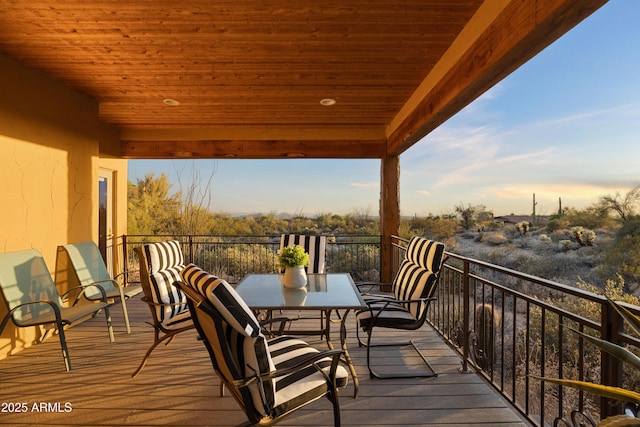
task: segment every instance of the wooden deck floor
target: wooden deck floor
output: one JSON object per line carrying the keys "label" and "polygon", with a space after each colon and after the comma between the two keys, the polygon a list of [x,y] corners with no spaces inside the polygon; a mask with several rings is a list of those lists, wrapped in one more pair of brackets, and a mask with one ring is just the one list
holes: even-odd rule
{"label": "wooden deck floor", "polygon": [[[41,425],[72,426],[237,426],[247,422],[232,397],[219,397],[219,381],[212,368],[206,351],[193,330],[179,336],[168,346],[161,345],[153,352],[145,369],[135,378],[130,378],[152,340],[153,329],[144,323],[150,316],[147,307],[137,299],[128,303],[133,333],[126,335],[119,305],[112,309],[116,338],[116,343],[109,343],[103,314],[68,330],[67,336],[73,370],[65,373],[57,335],[47,341],[0,361],[0,425],[27,426]],[[526,422],[474,374],[459,372],[460,358],[428,327],[410,334],[428,357],[439,374],[437,378],[389,380],[369,379],[366,367],[365,350],[356,344],[354,318],[349,318],[349,348],[360,379],[360,396],[354,400],[352,383],[340,392],[342,426],[465,426],[474,425],[527,426]],[[331,404],[325,399],[321,399],[292,415],[280,424],[292,426],[317,426],[332,425]],[[379,363],[391,366],[400,363],[416,364],[416,359],[398,354],[398,350],[377,359]],[[24,403],[25,413],[13,412]],[[320,347],[324,344],[311,337]]]}

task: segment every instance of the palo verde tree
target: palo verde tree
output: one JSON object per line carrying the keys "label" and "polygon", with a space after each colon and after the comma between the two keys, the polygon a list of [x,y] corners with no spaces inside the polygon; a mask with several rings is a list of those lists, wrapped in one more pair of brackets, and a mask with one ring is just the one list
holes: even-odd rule
{"label": "palo verde tree", "polygon": [[128,229],[130,234],[168,234],[175,235],[198,234],[210,234],[215,227],[215,217],[209,210],[211,200],[210,189],[215,169],[207,179],[202,179],[198,169],[193,166],[189,167],[190,177],[183,179],[186,167],[181,170],[176,170],[179,189],[176,193],[171,193],[172,186],[164,172],[158,179],[153,173],[149,173],[142,179],[138,179],[136,185],[129,183],[128,194]]}
{"label": "palo verde tree", "polygon": [[640,207],[640,185],[632,189],[623,196],[622,197],[618,191],[613,195],[606,195],[601,197],[597,205],[606,212],[613,212],[618,215],[620,220],[624,223],[636,216],[637,212]]}
{"label": "palo verde tree", "polygon": [[492,212],[488,211],[484,205],[477,205],[473,206],[469,204],[465,207],[462,201],[455,209],[456,214],[460,216],[460,223],[464,230],[468,230],[472,228],[476,223],[494,219]]}
{"label": "palo verde tree", "polygon": [[[182,169],[175,169],[178,182],[179,190],[176,195],[180,200],[179,213],[176,234],[205,234],[210,233],[213,223],[213,215],[210,210],[212,200],[211,191],[214,176],[217,170],[217,163],[215,163],[210,175],[205,178],[202,175],[200,169],[196,167],[192,164],[184,163]],[[184,176],[186,172],[190,173],[186,180]]]}
{"label": "palo verde tree", "polygon": [[179,215],[181,201],[178,194],[170,195],[171,185],[164,173],[157,179],[153,173],[149,173],[142,179],[138,179],[136,184],[129,183],[128,190],[128,233],[133,234],[164,234],[173,233],[180,220]]}

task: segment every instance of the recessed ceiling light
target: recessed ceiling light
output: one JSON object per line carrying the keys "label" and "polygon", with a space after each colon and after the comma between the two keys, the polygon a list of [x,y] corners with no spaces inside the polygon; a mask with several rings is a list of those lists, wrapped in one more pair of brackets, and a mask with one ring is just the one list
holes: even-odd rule
{"label": "recessed ceiling light", "polygon": [[172,106],[177,106],[181,104],[180,102],[174,99],[164,99],[163,102],[164,103],[167,105]]}
{"label": "recessed ceiling light", "polygon": [[320,101],[320,104],[324,106],[332,106],[336,104],[336,99],[326,98]]}

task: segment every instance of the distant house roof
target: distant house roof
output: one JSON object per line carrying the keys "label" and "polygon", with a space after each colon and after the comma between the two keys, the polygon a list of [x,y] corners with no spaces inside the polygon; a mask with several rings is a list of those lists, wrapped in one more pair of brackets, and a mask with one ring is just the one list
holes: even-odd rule
{"label": "distant house roof", "polygon": [[546,224],[548,221],[548,216],[542,215],[537,215],[534,222],[532,215],[515,215],[510,215],[493,217],[495,221],[507,223],[516,224],[525,221],[529,222],[533,224]]}

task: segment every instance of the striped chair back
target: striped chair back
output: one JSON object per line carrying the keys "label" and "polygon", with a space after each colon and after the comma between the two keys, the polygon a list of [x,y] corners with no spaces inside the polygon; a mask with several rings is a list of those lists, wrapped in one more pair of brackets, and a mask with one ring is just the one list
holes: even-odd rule
{"label": "striped chair back", "polygon": [[280,250],[285,247],[297,245],[303,247],[305,251],[309,254],[310,261],[307,267],[307,274],[324,274],[326,269],[326,248],[327,236],[285,234],[281,234]]}
{"label": "striped chair back", "polygon": [[[190,263],[181,273],[183,282],[195,290],[202,299],[206,299],[215,309],[218,322],[214,322],[212,318],[200,310],[192,314],[203,329],[207,338],[206,343],[210,352],[216,356],[211,358],[215,369],[227,384],[249,378],[257,378],[261,375],[276,370],[270,354],[266,338],[261,332],[260,325],[251,310],[233,288],[224,280],[212,275]],[[245,411],[247,401],[252,402],[253,409],[262,417],[271,415],[272,409],[275,405],[275,383],[270,378],[251,382],[247,387],[240,388],[238,398],[245,403]]]}
{"label": "striped chair back", "polygon": [[145,296],[155,303],[168,304],[177,304],[172,306],[155,306],[156,319],[161,323],[165,323],[173,317],[188,310],[186,298],[182,292],[172,284],[180,279],[180,273],[184,267],[184,258],[179,241],[174,240],[163,242],[143,245],[142,250],[145,254],[147,261],[147,265],[150,288],[150,295]]}
{"label": "striped chair back", "polygon": [[[412,300],[432,297],[435,291],[438,275],[442,264],[445,248],[444,244],[419,237],[414,237],[410,240],[405,257],[401,264],[398,272],[392,284],[392,290],[397,300]],[[405,304],[405,308],[417,319],[421,317],[427,309],[428,304]]]}
{"label": "striped chair back", "polygon": [[187,296],[192,318],[198,332],[209,352],[213,366],[225,388],[231,392],[253,425],[273,425],[288,414],[324,396],[332,402],[334,411],[334,425],[339,426],[340,417],[337,388],[347,386],[349,374],[346,368],[340,365],[341,351],[320,351],[297,337],[280,335],[267,339],[252,311],[232,287],[225,281],[190,263],[181,271],[182,281],[177,283]]}

